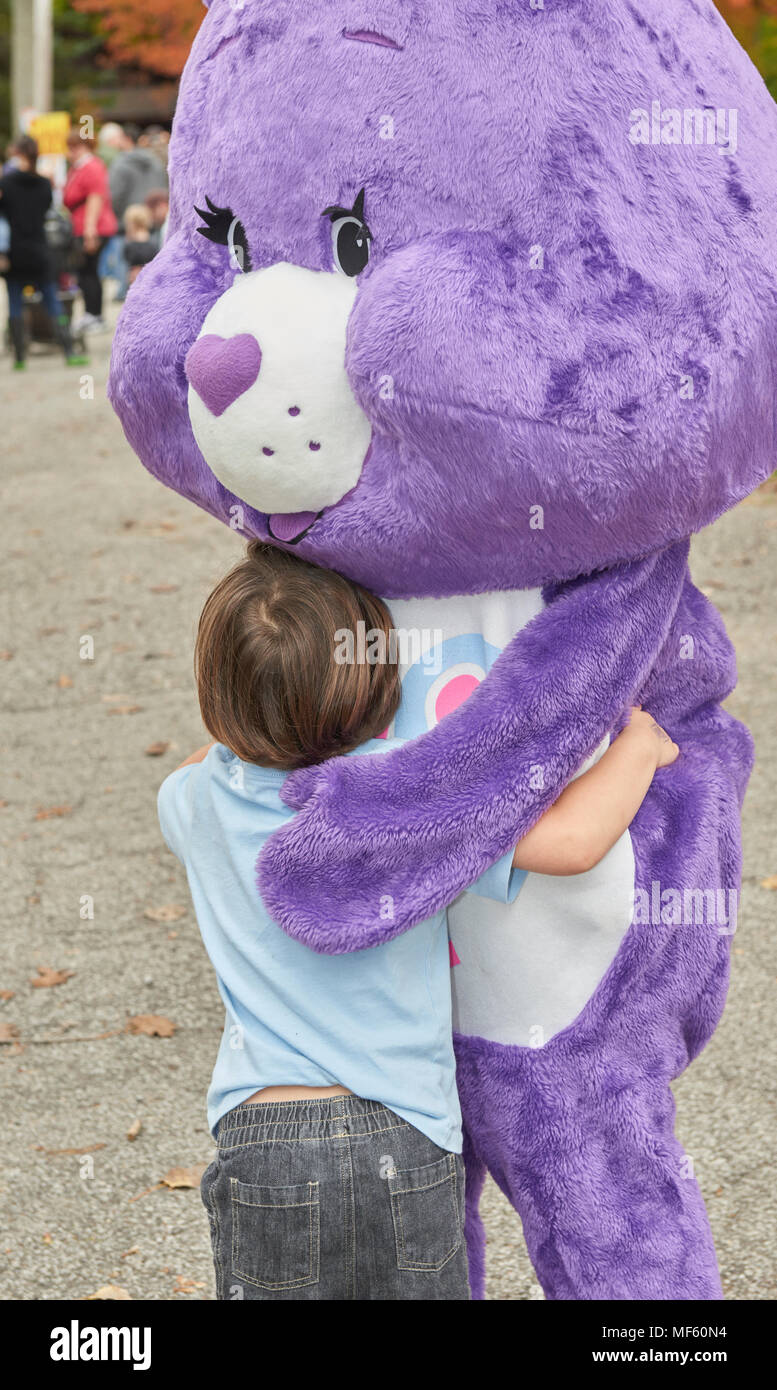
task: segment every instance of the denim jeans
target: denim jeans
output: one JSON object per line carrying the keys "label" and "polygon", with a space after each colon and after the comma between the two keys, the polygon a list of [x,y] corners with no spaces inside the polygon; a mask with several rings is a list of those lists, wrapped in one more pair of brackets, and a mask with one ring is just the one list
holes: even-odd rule
{"label": "denim jeans", "polygon": [[463,1232],[464,1182],[462,1156],[448,1153],[381,1104],[347,1095],[320,1100],[240,1104],[218,1124],[219,1155],[202,1176],[201,1194],[209,1215],[218,1300],[469,1300],[467,1263]]}
{"label": "denim jeans", "polygon": [[50,317],[58,322],[62,315],[62,308],[54,281],[50,277],[42,278],[13,274],[9,274],[7,278],[7,284],[9,307],[9,318],[17,319],[22,317],[24,299],[23,292],[26,285],[33,284],[39,289],[45,307]]}

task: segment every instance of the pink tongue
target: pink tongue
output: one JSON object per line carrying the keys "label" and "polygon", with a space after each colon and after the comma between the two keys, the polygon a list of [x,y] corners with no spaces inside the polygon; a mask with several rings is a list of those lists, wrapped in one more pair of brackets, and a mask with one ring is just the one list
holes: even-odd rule
{"label": "pink tongue", "polygon": [[270,528],[274,537],[283,542],[291,542],[312,525],[318,514],[311,511],[305,511],[292,514],[272,514],[269,519]]}

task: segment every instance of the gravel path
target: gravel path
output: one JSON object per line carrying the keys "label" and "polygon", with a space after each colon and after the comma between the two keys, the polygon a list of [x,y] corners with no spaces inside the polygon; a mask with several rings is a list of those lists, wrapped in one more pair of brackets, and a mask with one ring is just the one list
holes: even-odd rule
{"label": "gravel path", "polygon": [[[112,1283],[136,1299],[213,1298],[207,1223],[196,1190],[158,1185],[175,1168],[190,1169],[211,1160],[203,1101],[222,1025],[221,1006],[188,903],[184,876],[158,836],[153,798],[161,779],[203,740],[190,662],[196,618],[207,591],[241,549],[237,537],[152,480],[132,456],[104,398],[109,344],[105,337],[93,348],[94,398],[74,371],[50,356],[35,357],[24,379],[11,376],[7,358],[0,360],[3,471],[2,776],[0,815],[3,884],[0,992],[0,1026],[20,1040],[0,1047],[2,1101],[0,1297],[28,1299],[80,1298]],[[680,1137],[694,1160],[712,1219],[728,1298],[769,1299],[777,1296],[775,1198],[770,1172],[775,1140],[775,913],[777,894],[759,885],[777,870],[777,736],[774,687],[777,490],[765,490],[696,540],[694,576],[721,608],[739,652],[740,685],[729,706],[755,733],[759,757],[745,811],[745,882],[728,1011],[710,1047],[676,1086]],[[492,1186],[486,1197],[491,1299],[541,1298],[525,1253],[519,1220]],[[127,1017],[150,1014],[173,1021],[173,1037],[126,1033]],[[63,984],[33,988],[29,982],[43,969],[74,972]]]}

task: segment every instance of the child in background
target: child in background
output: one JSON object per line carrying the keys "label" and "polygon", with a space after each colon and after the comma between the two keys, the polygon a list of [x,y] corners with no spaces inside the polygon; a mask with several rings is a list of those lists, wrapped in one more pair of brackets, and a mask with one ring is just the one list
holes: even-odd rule
{"label": "child in background", "polygon": [[152,215],[146,204],[131,204],[126,210],[124,216],[124,224],[125,240],[123,252],[128,268],[128,284],[132,285],[143,267],[151,261],[157,253],[158,247],[156,240],[152,236]]}
{"label": "child in background", "polygon": [[[226,1010],[225,1028],[208,1097],[208,1119],[220,1151],[202,1179],[202,1194],[210,1219],[218,1298],[264,1300],[465,1300],[469,1297],[462,1227],[464,1185],[461,1120],[455,1081],[447,925],[444,911],[380,947],[340,956],[318,955],[286,935],[267,915],[256,887],[254,864],[268,837],[294,815],[280,798],[288,772],[339,755],[386,752],[398,743],[381,738],[396,713],[401,691],[395,664],[340,664],[335,656],[342,631],[381,630],[388,642],[392,619],[384,604],[354,583],[255,541],[244,560],[218,585],[203,609],[195,654],[202,720],[217,742],[198,752],[164,782],[159,795],[160,821],[167,843],[186,868],[199,925]],[[516,869],[562,874],[579,872],[603,857],[632,821],[658,767],[675,760],[677,748],[647,714],[635,709],[630,723],[595,767],[575,780],[518,846],[494,865],[470,891],[512,902],[523,876]],[[364,914],[381,912],[381,885]]]}
{"label": "child in background", "polygon": [[157,250],[161,249],[165,239],[169,214],[169,195],[165,189],[153,190],[146,196],[145,203],[151,216],[151,235]]}

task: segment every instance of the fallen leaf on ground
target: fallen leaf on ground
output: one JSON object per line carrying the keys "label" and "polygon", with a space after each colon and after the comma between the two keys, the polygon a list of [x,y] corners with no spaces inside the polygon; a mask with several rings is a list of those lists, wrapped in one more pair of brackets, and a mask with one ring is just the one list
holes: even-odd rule
{"label": "fallen leaf on ground", "polygon": [[0,1023],[0,1044],[13,1043],[19,1038],[19,1031],[18,1026],[12,1023]]}
{"label": "fallen leaf on ground", "polygon": [[173,1036],[177,1026],[168,1018],[151,1014],[132,1016],[128,1018],[126,1031],[132,1034],[150,1036],[156,1036],[165,1038]]}
{"label": "fallen leaf on ground", "polygon": [[85,1296],[85,1301],[93,1301],[97,1300],[106,1301],[132,1301],[131,1296],[127,1290],[117,1285],[109,1284],[103,1286],[91,1295]]}
{"label": "fallen leaf on ground", "polygon": [[169,583],[167,584],[161,584],[153,586],[150,586],[149,591],[155,594],[161,594],[173,592],[178,590],[180,586],[175,583]]}
{"label": "fallen leaf on ground", "polygon": [[71,677],[65,674],[59,676],[57,683],[59,688],[65,689],[66,688],[72,688],[74,683]]}
{"label": "fallen leaf on ground", "polygon": [[44,966],[42,967],[37,967],[38,973],[38,978],[31,979],[29,982],[34,988],[47,988],[57,986],[63,984],[76,973],[70,970],[57,970],[50,967]]}
{"label": "fallen leaf on ground", "polygon": [[53,1243],[53,1238],[49,1232],[43,1234],[42,1240],[45,1244],[50,1245]]}
{"label": "fallen leaf on ground", "polygon": [[158,757],[167,752],[170,747],[170,743],[166,741],[160,741],[151,744],[144,750],[146,755],[150,757]]}
{"label": "fallen leaf on ground", "polygon": [[133,1141],[138,1137],[142,1130],[142,1121],[138,1117],[132,1124],[127,1132],[126,1137],[128,1141]]}
{"label": "fallen leaf on ground", "polygon": [[93,1145],[79,1148],[65,1148],[52,1150],[40,1145],[36,1147],[36,1151],[42,1152],[46,1156],[79,1156],[89,1154],[104,1149],[106,1144],[102,1142]]}
{"label": "fallen leaf on ground", "polygon": [[[147,1195],[165,1188],[169,1190],[188,1189],[195,1189],[199,1188],[202,1175],[207,1167],[207,1162],[189,1168],[177,1167],[172,1169],[156,1184],[145,1189],[127,1200],[130,1202],[134,1202]],[[168,1272],[166,1268],[163,1272]]]}
{"label": "fallen leaf on ground", "polygon": [[129,1249],[120,1256],[121,1259],[125,1259],[132,1255],[139,1253],[140,1247],[136,1245]]}
{"label": "fallen leaf on ground", "polygon": [[0,660],[9,661],[13,659],[13,653],[9,650],[0,650]]}
{"label": "fallen leaf on ground", "polygon": [[161,1183],[172,1190],[185,1189],[195,1189],[199,1188],[202,1176],[207,1167],[207,1162],[187,1167],[174,1167],[161,1179]]}
{"label": "fallen leaf on ground", "polygon": [[131,715],[141,711],[142,706],[135,704],[121,705],[115,706],[108,710],[108,714],[117,716],[126,715]]}
{"label": "fallen leaf on ground", "polygon": [[184,905],[174,903],[161,906],[157,908],[149,907],[144,910],[144,917],[152,921],[162,923],[166,923],[178,920],[185,915],[187,909]]}
{"label": "fallen leaf on ground", "polygon": [[771,890],[777,890],[777,874],[768,877],[761,881],[761,886],[766,889]]}
{"label": "fallen leaf on ground", "polygon": [[181,1275],[176,1276],[176,1282],[173,1288],[173,1295],[194,1293],[197,1289],[201,1289],[205,1287],[204,1282],[199,1282]]}
{"label": "fallen leaf on ground", "polygon": [[40,807],[36,813],[35,818],[36,821],[41,821],[52,818],[63,817],[71,814],[73,809],[71,805],[57,805],[49,807]]}
{"label": "fallen leaf on ground", "polygon": [[0,990],[0,1001],[8,1001],[14,997],[15,992],[11,990]]}

